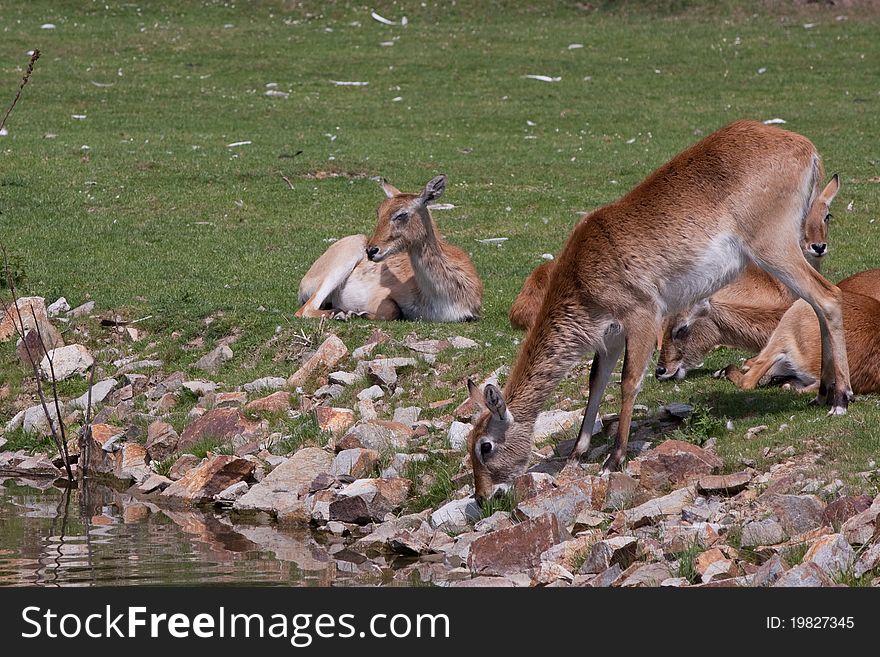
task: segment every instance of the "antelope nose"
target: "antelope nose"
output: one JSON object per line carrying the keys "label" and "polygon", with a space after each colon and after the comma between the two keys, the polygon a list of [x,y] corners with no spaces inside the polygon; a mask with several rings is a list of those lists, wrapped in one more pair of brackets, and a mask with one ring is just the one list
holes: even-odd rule
{"label": "antelope nose", "polygon": [[662,366],[658,366],[655,371],[655,376],[659,378],[659,377],[663,376],[666,372],[666,368]]}
{"label": "antelope nose", "polygon": [[820,256],[824,254],[827,248],[827,243],[815,244],[811,244],[811,249],[815,254]]}
{"label": "antelope nose", "polygon": [[366,252],[368,259],[372,260],[376,255],[379,251],[379,248],[375,246],[371,246],[366,249]]}

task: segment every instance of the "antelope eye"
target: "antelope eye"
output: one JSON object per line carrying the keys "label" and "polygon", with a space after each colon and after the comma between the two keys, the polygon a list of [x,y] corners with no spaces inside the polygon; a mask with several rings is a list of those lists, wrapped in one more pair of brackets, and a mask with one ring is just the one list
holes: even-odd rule
{"label": "antelope eye", "polygon": [[480,450],[482,455],[484,456],[488,454],[492,451],[493,447],[491,443],[489,442],[483,442],[480,446]]}
{"label": "antelope eye", "polygon": [[405,211],[403,211],[396,214],[392,217],[392,221],[399,222],[406,221],[404,220],[408,219],[409,213]]}
{"label": "antelope eye", "polygon": [[687,336],[689,330],[689,326],[685,324],[675,329],[673,333],[673,339],[681,339]]}
{"label": "antelope eye", "polygon": [[825,217],[824,219],[825,223],[829,223],[833,217],[834,216],[830,213],[828,213]]}

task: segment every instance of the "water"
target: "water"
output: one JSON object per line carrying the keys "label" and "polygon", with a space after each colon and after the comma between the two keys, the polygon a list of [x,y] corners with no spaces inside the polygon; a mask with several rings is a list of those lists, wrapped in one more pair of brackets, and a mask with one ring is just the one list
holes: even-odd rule
{"label": "water", "polygon": [[164,509],[105,486],[89,483],[79,489],[69,490],[55,487],[51,482],[0,477],[0,586],[183,585],[233,584],[302,586],[363,585],[414,583],[396,580],[392,565],[351,552],[339,543],[321,541],[313,532],[259,523],[218,511]]}

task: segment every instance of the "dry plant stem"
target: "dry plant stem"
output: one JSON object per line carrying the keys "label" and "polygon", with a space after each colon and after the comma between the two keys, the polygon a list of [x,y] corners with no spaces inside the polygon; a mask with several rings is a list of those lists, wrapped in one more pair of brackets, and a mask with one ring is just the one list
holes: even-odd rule
{"label": "dry plant stem", "polygon": [[33,71],[34,64],[41,54],[38,49],[34,49],[27,68],[20,84],[17,92],[11,104],[7,110],[2,120],[0,120],[0,131],[3,128],[10,114],[17,103],[21,95],[23,89],[27,83],[31,74]]}
{"label": "dry plant stem", "polygon": [[291,190],[293,190],[294,186],[291,180],[286,176],[282,174],[281,173],[281,178],[285,181]]}
{"label": "dry plant stem", "polygon": [[[7,252],[4,245],[0,244],[0,251],[2,251],[4,266],[4,271],[12,298],[12,305],[15,309],[18,320],[18,325],[13,318],[13,326],[17,335],[21,340],[24,346],[27,357],[32,366],[36,382],[38,395],[43,411],[48,422],[53,439],[59,452],[63,457],[68,480],[72,482],[73,478],[67,453],[66,446],[59,435],[49,411],[41,380],[39,365],[34,358],[25,339],[23,319],[18,304],[17,294],[9,267]],[[57,392],[54,388],[54,370],[52,374],[54,399],[59,423],[63,434],[63,422],[61,418]],[[41,344],[45,350],[41,335],[37,329]],[[32,313],[36,322],[35,314],[31,306]]]}
{"label": "dry plant stem", "polygon": [[94,384],[95,366],[94,362],[90,368],[90,373],[88,391],[88,398],[84,426],[81,431],[80,450],[81,457],[78,468],[78,474],[82,477],[86,476],[85,469],[90,462],[91,440],[91,423],[92,401],[92,392]]}

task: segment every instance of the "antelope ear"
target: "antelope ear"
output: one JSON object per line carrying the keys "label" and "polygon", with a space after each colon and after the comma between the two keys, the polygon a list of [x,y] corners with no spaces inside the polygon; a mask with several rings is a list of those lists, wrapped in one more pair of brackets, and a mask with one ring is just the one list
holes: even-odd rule
{"label": "antelope ear", "polygon": [[475,404],[482,408],[486,408],[486,402],[483,394],[477,385],[468,377],[467,384],[470,400]]}
{"label": "antelope ear", "polygon": [[834,173],[831,180],[821,193],[819,198],[827,205],[830,205],[839,190],[840,186],[839,177],[837,173]]}
{"label": "antelope ear", "polygon": [[492,384],[487,384],[484,389],[483,393],[487,409],[500,420],[505,420],[507,417],[507,408],[500,389],[496,386]]}
{"label": "antelope ear", "polygon": [[439,175],[428,182],[426,186],[419,197],[424,205],[437,199],[444,193],[447,182],[447,177],[444,175]]}
{"label": "antelope ear", "polygon": [[400,190],[399,190],[388,182],[388,181],[383,178],[379,181],[384,192],[388,198],[392,198],[401,194]]}
{"label": "antelope ear", "polygon": [[694,318],[704,317],[708,315],[711,309],[710,300],[709,298],[705,298],[696,303],[693,308],[692,313]]}

